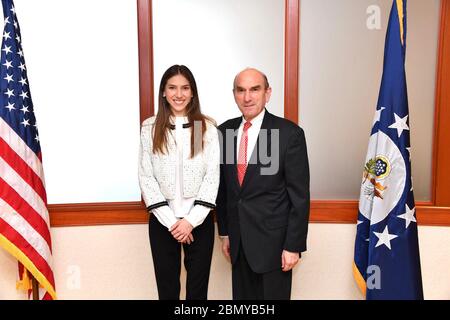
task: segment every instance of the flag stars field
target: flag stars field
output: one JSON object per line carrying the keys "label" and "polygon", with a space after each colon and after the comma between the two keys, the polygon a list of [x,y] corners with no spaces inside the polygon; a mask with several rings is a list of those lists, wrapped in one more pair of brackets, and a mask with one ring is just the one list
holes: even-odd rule
{"label": "flag stars field", "polygon": [[382,233],[374,232],[374,233],[378,238],[379,239],[375,247],[378,247],[384,244],[387,247],[391,250],[391,245],[390,241],[398,237],[397,235],[393,234],[389,234],[388,226],[386,225],[384,230]]}
{"label": "flag stars field", "polygon": [[11,46],[6,46],[5,44],[5,47],[1,50],[5,52],[5,54],[9,54],[12,53],[11,48]]}
{"label": "flag stars field", "polygon": [[398,218],[404,219],[406,223],[406,229],[408,228],[411,222],[416,222],[415,213],[415,208],[412,209],[411,210],[407,204],[405,206],[405,210],[406,210],[404,214],[398,216]]}
{"label": "flag stars field", "polygon": [[409,128],[407,124],[408,115],[404,116],[406,117],[400,118],[395,112],[394,114],[395,118],[395,122],[391,125],[388,127],[392,129],[397,129],[398,136],[399,138],[404,130],[409,130]]}
{"label": "flag stars field", "polygon": [[28,92],[26,92],[22,90],[22,92],[19,96],[23,98],[23,99],[28,98],[30,98],[28,96]]}
{"label": "flag stars field", "polygon": [[7,70],[10,70],[8,69],[13,67],[12,62],[13,61],[9,61],[7,59],[3,65],[6,66]]}
{"label": "flag stars field", "polygon": [[386,109],[385,107],[381,107],[381,108],[376,110],[374,118],[373,125],[377,122],[380,121],[382,111]]}
{"label": "flag stars field", "polygon": [[8,109],[9,109],[10,113],[12,111],[10,110],[14,110],[17,109],[13,106],[16,104],[12,103],[9,102],[7,106],[4,107]]}
{"label": "flag stars field", "polygon": [[28,107],[24,105],[22,108],[23,109],[19,109],[25,114],[28,112],[30,112],[28,109]]}
{"label": "flag stars field", "polygon": [[408,152],[409,156],[409,161],[411,161],[411,147],[407,147],[405,148]]}
{"label": "flag stars field", "polygon": [[4,79],[7,80],[8,84],[12,81],[15,81],[13,79],[13,75],[10,75],[8,73]]}
{"label": "flag stars field", "polygon": [[375,172],[377,176],[380,176],[386,172],[386,170],[387,164],[380,160],[377,160],[375,166]]}
{"label": "flag stars field", "polygon": [[24,119],[21,123],[24,127],[26,127],[30,125],[29,120],[28,119]]}

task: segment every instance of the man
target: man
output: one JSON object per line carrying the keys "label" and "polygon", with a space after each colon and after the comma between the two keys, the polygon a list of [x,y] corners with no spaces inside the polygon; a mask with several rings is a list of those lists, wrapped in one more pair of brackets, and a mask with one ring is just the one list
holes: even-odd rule
{"label": "man", "polygon": [[278,299],[289,300],[291,295],[292,269],[298,262],[301,252],[305,251],[309,216],[309,169],[304,132],[299,126],[285,119],[274,116],[264,109],[272,93],[266,75],[255,69],[247,68],[235,76],[233,92],[236,103],[243,116],[229,120],[219,126],[222,140],[221,179],[217,201],[217,218],[223,253],[232,261],[232,276],[233,298],[238,300],[247,299],[255,300]]}

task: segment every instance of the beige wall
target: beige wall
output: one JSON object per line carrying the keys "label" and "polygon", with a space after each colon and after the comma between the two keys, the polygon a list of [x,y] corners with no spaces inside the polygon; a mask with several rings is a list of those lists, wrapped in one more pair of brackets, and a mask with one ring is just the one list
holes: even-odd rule
{"label": "beige wall", "polygon": [[153,58],[155,86],[155,109],[157,109],[158,92],[161,77],[166,69],[174,63],[185,64],[190,68],[196,78],[202,111],[207,115],[212,117],[220,124],[230,118],[241,116],[235,103],[232,92],[233,81],[236,73],[247,67],[255,67],[265,71],[273,91],[268,107],[271,112],[277,115],[283,116],[284,83],[284,1],[276,0],[190,0],[153,0]]}
{"label": "beige wall", "polygon": [[[305,130],[311,174],[311,199],[359,199],[361,175],[379,92],[383,63],[383,55],[388,18],[392,1],[380,0],[301,0],[300,33],[300,51],[299,112],[300,124]],[[431,172],[434,111],[435,77],[440,11],[440,0],[408,0],[406,70],[410,111],[409,115],[412,152],[411,154],[415,201],[429,201],[431,197]],[[367,27],[367,20],[372,21],[373,14],[366,13],[369,7],[379,8],[380,29],[371,29]]]}
{"label": "beige wall", "polygon": [[[52,228],[54,254],[54,269],[59,299],[157,299],[157,293],[148,238],[147,225],[124,226]],[[308,250],[303,256],[301,263],[294,271],[292,299],[363,299],[353,280],[351,269],[355,229],[355,225],[345,224],[311,224],[308,241]],[[426,299],[450,299],[450,251],[448,247],[450,240],[450,227],[419,227],[424,293]],[[219,241],[216,237],[211,273],[209,299],[231,299],[231,269],[220,251]],[[24,295],[15,291],[15,281],[17,273],[16,261],[4,251],[0,249],[0,299],[23,299]]]}

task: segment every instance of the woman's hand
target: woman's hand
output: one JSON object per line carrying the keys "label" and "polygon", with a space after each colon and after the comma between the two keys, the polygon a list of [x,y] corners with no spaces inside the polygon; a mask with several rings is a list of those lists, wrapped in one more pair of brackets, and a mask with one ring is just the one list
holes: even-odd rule
{"label": "woman's hand", "polygon": [[181,243],[191,244],[194,240],[192,233],[190,233],[186,240],[187,241],[185,241]]}
{"label": "woman's hand", "polygon": [[178,242],[187,243],[189,244],[194,241],[193,237],[191,233],[193,229],[193,226],[185,219],[180,219],[171,227],[170,231],[172,235]]}

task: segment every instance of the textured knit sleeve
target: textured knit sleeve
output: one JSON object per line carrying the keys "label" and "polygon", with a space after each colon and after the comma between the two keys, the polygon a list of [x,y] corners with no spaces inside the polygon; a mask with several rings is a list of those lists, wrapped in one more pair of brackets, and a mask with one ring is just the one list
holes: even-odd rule
{"label": "textured knit sleeve", "polygon": [[220,172],[220,148],[217,129],[214,125],[208,123],[208,127],[205,135],[204,152],[206,171],[197,195],[194,205],[201,205],[213,209],[216,205],[215,203],[219,186]]}
{"label": "textured knit sleeve", "polygon": [[176,219],[173,213],[168,206],[168,203],[160,190],[159,185],[154,176],[151,158],[151,154],[153,149],[152,145],[151,132],[153,126],[152,118],[145,120],[142,126],[141,132],[139,156],[139,161],[138,174],[141,191],[143,198],[149,212],[161,207],[166,206],[171,211],[163,210],[159,210],[164,212],[164,218],[160,219],[162,215],[155,214],[160,222],[167,227],[171,226]]}

